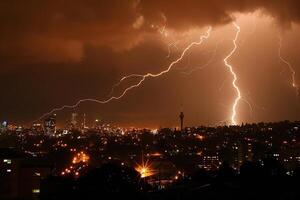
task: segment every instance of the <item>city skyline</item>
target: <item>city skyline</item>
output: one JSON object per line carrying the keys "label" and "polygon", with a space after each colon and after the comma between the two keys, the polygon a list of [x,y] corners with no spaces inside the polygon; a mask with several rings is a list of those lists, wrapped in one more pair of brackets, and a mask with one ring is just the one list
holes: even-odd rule
{"label": "city skyline", "polygon": [[246,200],[251,199],[300,200],[299,180],[300,173],[300,1],[293,0],[71,0],[0,0],[0,92],[0,200],[62,200],[129,199],[166,200],[197,199],[210,200],[217,199]]}
{"label": "city skyline", "polygon": [[[300,120],[300,104],[298,94],[298,83],[300,79],[298,74],[300,61],[298,55],[300,44],[298,38],[300,32],[298,11],[299,3],[292,1],[275,1],[271,4],[260,1],[236,1],[204,3],[191,0],[187,2],[186,8],[190,12],[180,12],[182,2],[165,1],[164,3],[157,1],[148,2],[131,0],[122,2],[112,1],[91,2],[73,1],[58,2],[48,1],[37,3],[30,1],[26,4],[1,2],[5,15],[2,19],[4,30],[0,36],[3,44],[0,53],[2,68],[0,86],[3,93],[0,103],[0,120],[30,125],[37,119],[56,108],[61,108],[65,105],[76,105],[76,113],[85,114],[90,122],[99,117],[110,123],[126,127],[149,127],[153,128],[179,126],[178,114],[183,107],[186,126],[212,125],[225,123],[236,124],[265,121]],[[75,109],[57,109],[57,123],[63,125]],[[81,103],[80,99],[89,99]]]}

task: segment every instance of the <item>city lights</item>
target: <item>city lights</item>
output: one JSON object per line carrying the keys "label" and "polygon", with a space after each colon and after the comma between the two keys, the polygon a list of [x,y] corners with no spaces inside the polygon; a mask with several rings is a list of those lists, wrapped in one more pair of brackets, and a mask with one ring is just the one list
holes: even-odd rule
{"label": "city lights", "polygon": [[80,171],[84,170],[88,165],[89,160],[90,158],[85,152],[81,151],[79,153],[75,154],[72,160],[72,164],[68,167],[63,170],[60,174],[62,176],[69,175],[67,176],[73,175],[71,176],[79,177],[80,173]]}
{"label": "city lights", "polygon": [[0,1],[1,36],[0,56],[1,60],[0,83],[1,92],[0,111],[0,200],[33,200],[147,199],[151,200],[170,199],[178,200],[193,199],[246,199],[299,200],[300,152],[300,55],[300,1],[292,0],[221,1],[217,0],[204,1],[194,0],[106,0],[38,1],[34,0],[20,1]]}

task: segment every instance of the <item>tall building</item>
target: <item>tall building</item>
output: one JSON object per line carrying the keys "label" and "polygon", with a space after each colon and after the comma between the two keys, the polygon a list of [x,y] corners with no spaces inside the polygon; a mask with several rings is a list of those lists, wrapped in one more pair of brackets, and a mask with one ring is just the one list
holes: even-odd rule
{"label": "tall building", "polygon": [[184,113],[182,112],[181,111],[179,116],[180,120],[180,127],[182,132],[183,130],[183,125],[184,121],[183,123],[184,117]]}
{"label": "tall building", "polygon": [[83,129],[87,128],[86,127],[86,114],[84,114],[83,117]]}
{"label": "tall building", "polygon": [[83,116],[83,120],[81,124],[81,132],[84,133],[87,129],[88,128],[86,124],[86,115],[84,112]]}
{"label": "tall building", "polygon": [[56,132],[56,115],[54,114],[52,115],[51,115],[44,120],[44,130],[45,134],[50,135],[54,135]]}
{"label": "tall building", "polygon": [[243,149],[244,149],[242,144],[241,141],[238,140],[237,142],[234,142],[232,147],[233,151],[234,161],[233,166],[234,164],[234,168],[239,169],[245,159],[244,153]]}
{"label": "tall building", "polygon": [[78,122],[78,114],[74,112],[74,113],[71,114],[70,129],[71,129],[75,130],[79,128],[78,125],[79,125]]}
{"label": "tall building", "polygon": [[50,175],[52,166],[49,161],[39,158],[28,157],[14,149],[10,148],[0,148],[0,172],[1,176],[0,181],[0,199],[39,199],[40,191],[40,184],[41,180],[42,180]]}

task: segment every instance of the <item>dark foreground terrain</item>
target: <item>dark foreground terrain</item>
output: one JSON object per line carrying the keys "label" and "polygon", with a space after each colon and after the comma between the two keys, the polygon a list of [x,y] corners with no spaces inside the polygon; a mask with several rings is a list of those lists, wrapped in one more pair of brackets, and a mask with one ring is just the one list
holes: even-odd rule
{"label": "dark foreground terrain", "polygon": [[140,178],[135,170],[115,163],[108,163],[99,168],[90,170],[86,175],[78,179],[55,177],[50,177],[43,182],[41,189],[41,200],[68,199],[109,199],[118,197],[124,199],[124,198],[139,199],[229,199],[233,200],[248,199],[278,199],[296,200],[300,199],[299,169],[295,170],[293,176],[286,175],[284,170],[276,160],[266,159],[263,166],[253,162],[246,162],[241,166],[239,174],[225,163],[221,167],[218,171],[210,172],[199,170],[191,176],[187,176],[176,182],[164,190],[160,190],[146,183],[146,180]]}

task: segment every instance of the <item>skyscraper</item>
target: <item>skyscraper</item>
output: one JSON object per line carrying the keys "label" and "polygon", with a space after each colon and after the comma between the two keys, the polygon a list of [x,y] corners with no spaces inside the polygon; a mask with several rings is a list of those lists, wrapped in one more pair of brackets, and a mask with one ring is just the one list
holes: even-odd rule
{"label": "skyscraper", "polygon": [[51,115],[44,120],[44,130],[45,134],[50,135],[54,135],[56,132],[56,115],[54,114],[52,115]]}
{"label": "skyscraper", "polygon": [[87,128],[86,123],[86,115],[84,112],[83,116],[83,120],[81,124],[81,132],[84,133],[85,132]]}
{"label": "skyscraper", "polygon": [[78,121],[77,117],[78,115],[75,111],[73,114],[72,112],[70,124],[70,129],[76,130],[77,128],[78,130]]}

